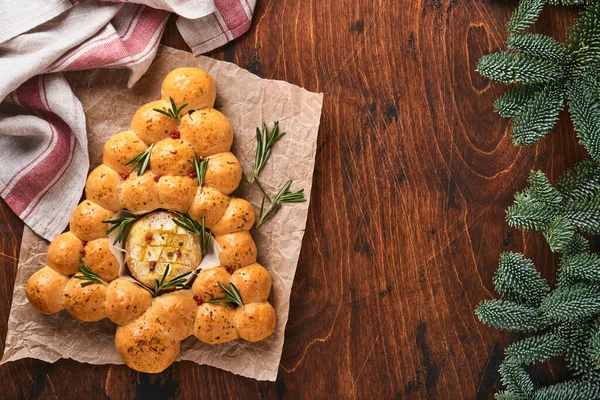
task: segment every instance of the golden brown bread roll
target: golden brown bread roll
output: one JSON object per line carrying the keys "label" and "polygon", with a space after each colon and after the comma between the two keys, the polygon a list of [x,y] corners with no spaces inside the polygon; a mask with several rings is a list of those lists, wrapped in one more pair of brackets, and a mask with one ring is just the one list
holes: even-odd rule
{"label": "golden brown bread roll", "polygon": [[209,107],[213,107],[216,97],[216,86],[214,80],[209,74],[202,70],[197,68],[179,68],[170,72],[165,78],[161,87],[161,93],[163,100],[168,100],[172,97],[178,107],[187,104],[183,111],[185,113],[194,110]]}
{"label": "golden brown bread roll", "polygon": [[233,140],[233,129],[228,119],[221,113],[213,108],[205,108],[205,109],[194,111],[182,117],[179,129],[181,139],[185,141],[191,145],[196,153],[205,157],[218,153],[230,151]]}
{"label": "golden brown bread roll", "polygon": [[110,138],[106,143],[103,149],[103,163],[117,172],[117,173],[122,174],[131,170],[131,165],[124,165],[149,147],[132,131],[124,131]]}
{"label": "golden brown bread roll", "polygon": [[85,255],[83,259],[89,269],[99,276],[103,281],[109,282],[117,278],[119,271],[119,264],[117,260],[110,250],[109,241],[107,238],[102,238],[89,241],[85,247]]}
{"label": "golden brown bread roll", "polygon": [[221,247],[222,251],[219,257],[222,266],[236,269],[256,262],[257,256],[257,248],[249,232],[244,231],[218,236],[215,238]]}
{"label": "golden brown bread roll", "polygon": [[62,293],[69,279],[68,277],[59,273],[48,267],[44,267],[33,274],[28,280],[25,288],[27,297],[30,303],[38,310],[45,314],[53,314],[59,311],[63,308],[62,303]]}
{"label": "golden brown bread roll", "polygon": [[269,295],[271,287],[271,277],[267,270],[258,263],[254,263],[237,270],[231,275],[231,281],[237,288],[245,304],[266,301]]}
{"label": "golden brown bread roll", "polygon": [[211,187],[225,194],[230,194],[238,187],[242,177],[242,169],[236,157],[230,152],[222,152],[209,157],[208,168],[204,179],[204,183],[207,187]]}
{"label": "golden brown bread roll", "polygon": [[106,294],[105,307],[105,314],[110,320],[118,325],[124,325],[130,323],[144,313],[152,305],[152,296],[150,292],[127,280],[118,278],[112,281],[108,286]]}
{"label": "golden brown bread roll", "polygon": [[50,267],[61,274],[66,275],[73,275],[79,271],[80,262],[80,258],[83,252],[85,251],[81,240],[69,231],[59,235],[49,244],[47,255],[47,262]]}
{"label": "golden brown bread roll", "polygon": [[141,177],[135,172],[130,175],[123,183],[122,188],[122,198],[126,209],[135,212],[150,211],[159,208],[160,204],[157,187],[157,184],[151,171],[146,171]]}
{"label": "golden brown bread roll", "polygon": [[121,192],[122,178],[116,171],[106,165],[102,164],[91,172],[87,179],[85,188],[86,198],[107,209],[116,212],[123,208],[123,204],[121,200]]}
{"label": "golden brown bread roll", "polygon": [[192,293],[188,290],[181,290],[179,291],[164,294],[156,298],[153,303],[151,310],[148,311],[146,318],[148,323],[161,325],[164,330],[175,340],[183,340],[192,334],[198,305],[194,299]]}
{"label": "golden brown bread roll", "polygon": [[150,167],[154,173],[161,176],[170,175],[183,175],[188,176],[194,172],[194,165],[193,161],[195,154],[191,146],[183,140],[169,138],[156,143],[151,153],[150,162]]}
{"label": "golden brown bread roll", "polygon": [[236,308],[229,304],[225,303],[220,303],[212,304],[206,303],[199,306],[195,321],[194,334],[198,339],[206,343],[212,344],[223,343],[235,340],[238,336],[236,328],[234,324],[235,314]]}
{"label": "golden brown bread roll", "polygon": [[146,104],[139,108],[134,115],[131,125],[131,130],[137,134],[142,141],[149,145],[168,137],[177,130],[177,122],[171,118],[163,114],[154,111],[154,109],[160,109],[166,112],[171,108],[170,101],[158,100]]}
{"label": "golden brown bread roll", "polygon": [[184,212],[188,210],[194,200],[198,186],[198,182],[195,177],[183,176],[164,176],[159,179],[157,185],[157,189],[161,208],[175,211]]}
{"label": "golden brown bread roll", "polygon": [[226,286],[230,280],[231,276],[224,267],[218,266],[212,268],[202,269],[194,281],[192,288],[192,293],[197,296],[205,302],[217,298],[221,298],[225,295],[222,290],[218,285],[219,282]]}
{"label": "golden brown bread roll", "polygon": [[89,200],[85,200],[77,206],[71,216],[69,226],[72,233],[77,237],[83,241],[89,241],[107,236],[106,232],[109,226],[101,221],[110,220],[115,213]]}
{"label": "golden brown bread roll", "polygon": [[64,289],[62,297],[62,306],[72,315],[78,319],[87,322],[95,322],[105,318],[104,306],[106,294],[106,285],[101,283],[94,283],[86,286],[82,286],[82,280],[75,278],[78,276],[82,276],[82,274],[78,273],[68,281]]}
{"label": "golden brown bread roll", "polygon": [[218,222],[211,229],[211,230],[215,236],[219,236],[235,232],[250,230],[255,221],[255,214],[253,206],[246,200],[239,198],[231,198],[227,208],[224,214]]}
{"label": "golden brown bread roll", "polygon": [[189,211],[190,216],[198,221],[203,217],[205,217],[205,224],[207,228],[213,227],[221,218],[227,208],[230,198],[226,195],[219,191],[209,187],[203,186],[198,188],[194,199]]}
{"label": "golden brown bread roll", "polygon": [[152,373],[160,373],[173,363],[179,354],[180,346],[180,341],[172,338],[159,324],[153,323],[146,321],[145,314],[140,317],[129,324],[117,327],[115,339],[115,344],[116,348],[124,362],[131,368],[141,372]]}
{"label": "golden brown bread roll", "polygon": [[247,304],[243,308],[238,306],[235,312],[235,323],[239,337],[248,341],[253,342],[262,340],[270,335],[274,330],[276,323],[276,317],[275,312],[271,304],[266,301]]}

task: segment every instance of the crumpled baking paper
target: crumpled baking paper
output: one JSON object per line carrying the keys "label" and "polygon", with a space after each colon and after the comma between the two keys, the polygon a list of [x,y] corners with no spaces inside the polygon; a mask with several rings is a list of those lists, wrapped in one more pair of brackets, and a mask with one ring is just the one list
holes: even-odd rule
{"label": "crumpled baking paper", "polygon": [[[160,98],[161,81],[171,69],[187,66],[196,66],[207,70],[217,82],[216,107],[228,117],[234,129],[235,136],[232,150],[239,160],[245,172],[249,172],[254,159],[255,129],[265,122],[270,126],[278,119],[281,130],[288,132],[276,145],[269,161],[260,176],[261,183],[271,194],[288,179],[294,180],[292,190],[304,189],[308,200],[310,195],[323,95],[310,92],[286,82],[262,79],[233,64],[204,57],[194,57],[189,53],[162,46],[147,73],[132,89],[127,89],[127,70],[107,69],[72,72],[65,75],[83,105],[87,120],[90,160],[93,168],[100,163],[103,144],[109,137],[128,128],[135,111],[143,104]],[[204,344],[192,336],[183,342],[179,359],[217,367],[241,375],[260,380],[276,380],[284,340],[284,330],[288,317],[290,295],[305,228],[309,202],[285,204],[277,214],[259,229],[251,231],[258,247],[258,260],[272,275],[272,290],[270,300],[276,310],[277,324],[274,333],[262,342],[252,343],[240,340],[218,345]],[[48,243],[25,227],[8,325],[8,330],[2,363],[25,358],[35,358],[49,362],[64,358],[92,364],[123,364],[114,346],[115,325],[107,319],[92,324],[76,320],[63,310],[49,317],[37,311],[27,301],[24,288],[28,278],[44,264]],[[243,181],[236,194],[250,201],[258,212],[262,195],[256,186]]]}

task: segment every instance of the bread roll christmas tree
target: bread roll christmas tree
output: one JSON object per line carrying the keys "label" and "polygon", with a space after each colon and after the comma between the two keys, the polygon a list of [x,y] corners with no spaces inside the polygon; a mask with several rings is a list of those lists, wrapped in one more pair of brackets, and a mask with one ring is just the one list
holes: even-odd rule
{"label": "bread roll christmas tree", "polygon": [[[63,309],[82,321],[94,322],[107,318],[118,325],[114,344],[127,365],[141,372],[161,372],[178,357],[181,341],[192,335],[205,343],[214,344],[240,339],[251,341],[261,341],[273,332],[276,320],[275,311],[267,300],[271,289],[271,276],[257,261],[257,248],[249,232],[255,221],[254,208],[246,200],[229,196],[241,182],[242,169],[238,160],[230,151],[233,140],[233,129],[225,116],[214,108],[216,86],[211,76],[199,68],[180,68],[168,73],[161,86],[162,99],[143,105],[135,113],[129,130],[117,134],[108,140],[103,149],[103,163],[90,173],[85,188],[86,200],[77,206],[71,217],[68,231],[56,237],[48,247],[47,264],[30,277],[26,286],[27,297],[32,305],[44,314],[53,314]],[[219,265],[196,271],[212,239],[220,245]],[[110,232],[118,233],[115,243],[122,244],[128,255],[127,268],[122,270],[111,249]],[[122,209],[137,214],[114,218]]]}

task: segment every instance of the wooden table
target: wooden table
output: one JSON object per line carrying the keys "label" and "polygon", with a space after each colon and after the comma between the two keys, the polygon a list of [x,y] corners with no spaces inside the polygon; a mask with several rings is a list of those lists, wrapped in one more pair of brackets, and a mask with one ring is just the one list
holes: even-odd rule
{"label": "wooden table", "polygon": [[[52,364],[27,359],[0,367],[1,396],[5,398],[199,398],[378,399],[401,398],[446,399],[490,398],[500,387],[497,368],[502,359],[502,348],[514,338],[479,323],[472,311],[480,301],[494,295],[491,280],[501,251],[525,251],[552,281],[557,260],[537,234],[524,234],[507,227],[503,216],[514,192],[524,186],[529,169],[541,168],[555,178],[584,154],[565,118],[556,131],[536,147],[517,149],[511,143],[507,122],[492,111],[492,102],[505,88],[485,81],[473,69],[481,55],[502,47],[506,36],[504,24],[516,2],[449,0],[364,0],[312,1],[259,1],[250,32],[209,56],[233,62],[265,78],[282,79],[325,95],[308,223],[293,291],[282,359],[277,382],[259,382],[188,362],[176,363],[159,376],[137,373],[124,366],[92,366],[65,360]],[[20,220],[2,202],[0,246],[0,348],[4,345],[22,229]],[[562,39],[575,14],[574,10],[558,9],[545,12],[537,30]],[[533,369],[536,381],[546,384],[566,374],[562,367],[551,365]],[[162,42],[185,50],[172,17]]]}

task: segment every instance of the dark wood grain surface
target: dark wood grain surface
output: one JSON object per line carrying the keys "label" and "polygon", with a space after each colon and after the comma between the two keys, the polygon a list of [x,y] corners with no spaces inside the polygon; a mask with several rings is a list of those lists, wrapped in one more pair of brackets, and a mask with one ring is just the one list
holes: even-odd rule
{"label": "dark wood grain surface", "polygon": [[[504,211],[511,202],[513,193],[524,186],[529,169],[541,168],[555,178],[584,154],[566,120],[536,147],[516,149],[511,143],[507,122],[492,111],[492,102],[505,88],[483,80],[473,69],[480,55],[502,47],[506,36],[504,24],[516,2],[484,0],[337,0],[333,1],[259,0],[250,32],[209,56],[235,63],[263,77],[284,80],[325,94],[308,225],[291,298],[290,316],[277,382],[258,382],[208,367],[180,361],[158,376],[138,373],[123,366],[90,366],[63,359],[53,365],[28,359],[0,366],[1,398],[74,398],[149,399],[186,398],[385,399],[398,398],[447,399],[488,399],[499,387],[498,367],[504,346],[515,338],[480,324],[472,312],[477,303],[494,295],[491,281],[501,250],[525,251],[552,281],[557,262],[538,235],[509,229],[504,220]],[[22,228],[18,219],[3,202],[0,217],[0,348],[4,345]],[[557,9],[544,12],[538,30],[562,39],[576,11]],[[536,381],[546,384],[565,375],[560,365],[544,365],[532,369]],[[162,43],[178,48],[187,49],[171,19]]]}

